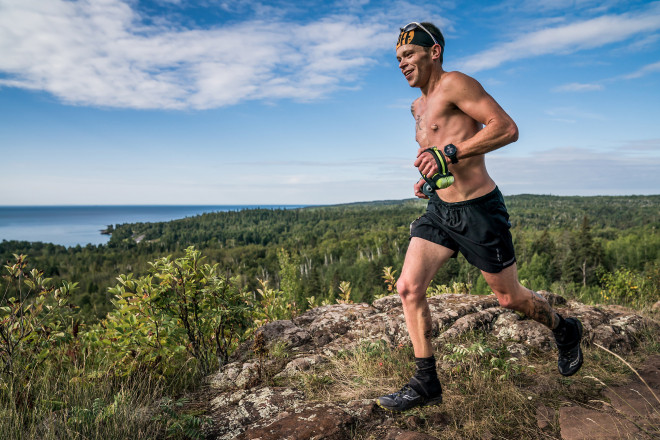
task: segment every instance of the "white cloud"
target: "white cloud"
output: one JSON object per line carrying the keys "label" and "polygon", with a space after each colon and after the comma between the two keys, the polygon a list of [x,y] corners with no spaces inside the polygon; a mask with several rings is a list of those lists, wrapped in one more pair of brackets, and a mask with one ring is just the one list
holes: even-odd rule
{"label": "white cloud", "polygon": [[[537,194],[578,195],[657,194],[660,183],[660,175],[657,171],[660,167],[660,141],[656,139],[641,142],[652,149],[631,151],[626,145],[618,149],[604,149],[600,150],[577,147],[556,148],[540,152],[532,156],[515,157],[492,154],[487,158],[489,171],[505,194],[533,193]],[[628,143],[633,146],[641,141]]]}
{"label": "white cloud", "polygon": [[644,154],[655,153],[655,155],[660,155],[660,139],[645,139],[641,140],[630,141],[625,147],[626,151],[630,154],[635,154],[638,152],[643,152]]}
{"label": "white cloud", "polygon": [[651,73],[660,72],[660,61],[655,63],[644,66],[636,71],[630,74],[624,76],[625,79],[632,79],[639,78],[646,75]]}
{"label": "white cloud", "polygon": [[334,16],[320,21],[300,24],[280,21],[252,21],[206,30],[177,28],[172,24],[146,25],[130,4],[119,0],[48,0],[0,0],[0,73],[0,86],[15,87],[47,91],[68,103],[86,105],[131,108],[202,109],[230,105],[243,100],[276,98],[315,99],[356,80],[360,71],[373,62],[373,55],[391,46],[395,37],[391,28],[381,22],[359,21],[356,17]]}
{"label": "white cloud", "polygon": [[583,21],[538,30],[521,35],[509,42],[503,43],[466,58],[459,63],[462,70],[469,72],[475,72],[496,67],[510,61],[551,54],[570,53],[582,50],[595,48],[625,40],[634,36],[654,31],[660,28],[660,9],[655,5],[643,13],[612,15],[607,15]]}
{"label": "white cloud", "polygon": [[577,92],[596,91],[603,90],[603,86],[599,84],[594,84],[572,83],[568,83],[570,84],[565,84],[557,87],[553,89],[553,91],[560,92]]}
{"label": "white cloud", "polygon": [[523,11],[528,13],[549,12],[560,12],[565,13],[569,10],[604,10],[617,5],[617,0],[525,0],[505,0],[489,8],[496,10]]}

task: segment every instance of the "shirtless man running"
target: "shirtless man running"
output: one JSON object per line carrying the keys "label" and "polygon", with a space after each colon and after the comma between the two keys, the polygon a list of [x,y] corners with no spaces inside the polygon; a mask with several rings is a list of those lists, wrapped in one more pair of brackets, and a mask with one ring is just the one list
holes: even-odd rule
{"label": "shirtless man running", "polygon": [[510,232],[509,218],[502,195],[485,168],[485,154],[518,140],[517,125],[475,79],[459,72],[443,71],[444,38],[438,28],[430,23],[412,22],[401,30],[396,50],[399,67],[410,86],[421,89],[421,96],[413,102],[411,110],[416,121],[416,137],[419,147],[414,165],[425,177],[443,174],[441,167],[453,174],[454,182],[450,186],[423,194],[423,186],[426,182],[423,178],[413,186],[416,197],[430,198],[426,213],[411,224],[411,238],[397,287],[415,354],[416,374],[398,392],[378,398],[378,404],[385,409],[403,411],[419,406],[439,404],[442,400],[442,389],[437,375],[433,349],[431,344],[432,322],[426,295],[427,288],[440,267],[459,252],[480,270],[502,307],[521,312],[553,330],[559,351],[558,367],[561,374],[568,376],[575,374],[581,366],[583,359],[581,350],[582,324],[575,318],[562,318],[543,297],[521,285],[518,279],[514,249]]}

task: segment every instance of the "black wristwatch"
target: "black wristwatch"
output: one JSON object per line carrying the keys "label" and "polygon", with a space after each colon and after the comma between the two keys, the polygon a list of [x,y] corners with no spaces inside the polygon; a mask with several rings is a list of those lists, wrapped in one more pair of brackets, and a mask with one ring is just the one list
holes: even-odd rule
{"label": "black wristwatch", "polygon": [[457,150],[456,146],[450,143],[444,147],[444,153],[450,160],[452,164],[454,164],[458,162],[458,160],[456,156],[457,152]]}

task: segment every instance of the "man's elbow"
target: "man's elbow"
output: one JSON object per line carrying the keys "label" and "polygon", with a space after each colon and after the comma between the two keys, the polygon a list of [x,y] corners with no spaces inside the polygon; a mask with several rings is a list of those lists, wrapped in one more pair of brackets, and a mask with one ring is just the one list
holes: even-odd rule
{"label": "man's elbow", "polygon": [[519,133],[517,125],[513,121],[509,121],[511,122],[507,125],[506,131],[506,135],[507,143],[512,143],[517,141],[519,136]]}

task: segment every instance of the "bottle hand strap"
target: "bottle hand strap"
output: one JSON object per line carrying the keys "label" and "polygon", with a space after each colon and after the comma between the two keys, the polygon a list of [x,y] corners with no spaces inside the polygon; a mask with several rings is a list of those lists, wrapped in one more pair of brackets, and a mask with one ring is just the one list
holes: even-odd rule
{"label": "bottle hand strap", "polygon": [[432,176],[428,177],[420,172],[426,183],[423,187],[422,191],[428,196],[430,197],[430,193],[438,189],[443,189],[448,187],[454,183],[454,178],[451,172],[449,172],[446,160],[443,154],[435,147],[424,150],[424,153],[429,152],[435,160],[438,167],[438,172]]}
{"label": "bottle hand strap", "polygon": [[448,170],[447,162],[443,153],[441,153],[435,146],[431,148],[427,148],[424,152],[429,152],[436,162],[438,166],[438,174],[444,175],[451,174]]}

